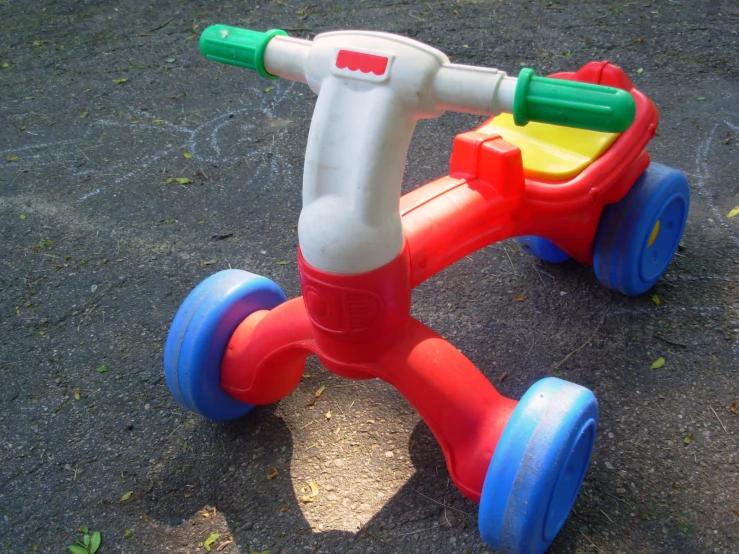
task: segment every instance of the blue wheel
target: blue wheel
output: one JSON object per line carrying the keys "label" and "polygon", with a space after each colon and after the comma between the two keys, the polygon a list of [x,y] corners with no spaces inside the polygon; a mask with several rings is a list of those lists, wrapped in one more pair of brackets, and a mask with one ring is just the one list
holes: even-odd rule
{"label": "blue wheel", "polygon": [[270,309],[285,301],[286,297],[279,287],[269,279],[245,271],[232,269],[219,272],[202,281],[187,297],[178,310],[169,331],[164,351],[164,367],[166,380],[171,393],[181,406],[213,420],[226,421],[238,418],[249,412],[254,406],[236,400],[225,393],[220,385],[221,362],[231,336],[240,323],[249,315],[257,310]]}
{"label": "blue wheel", "polygon": [[573,506],[587,469],[594,445],[598,413],[598,406],[594,394],[586,388],[550,376],[535,383],[520,400],[502,434],[492,458],[483,486],[479,514],[479,526],[482,537],[491,547],[507,554],[540,554],[546,550],[560,530]]}
{"label": "blue wheel", "polygon": [[689,187],[685,176],[678,171],[657,163],[651,163],[647,170],[640,176],[625,197],[618,202],[606,207],[603,213],[596,238],[594,254],[594,267],[597,278],[605,286],[631,296],[636,296],[647,291],[659,280],[675,254],[682,236],[688,214],[690,197]]}
{"label": "blue wheel", "polygon": [[518,245],[525,251],[544,261],[551,263],[561,263],[571,258],[567,253],[562,250],[549,240],[545,238],[532,235],[518,237],[515,239]]}

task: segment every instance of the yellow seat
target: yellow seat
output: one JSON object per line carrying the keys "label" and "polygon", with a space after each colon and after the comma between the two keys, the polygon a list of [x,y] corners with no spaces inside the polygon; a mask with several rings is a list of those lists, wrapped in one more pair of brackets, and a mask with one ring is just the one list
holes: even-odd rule
{"label": "yellow seat", "polygon": [[516,126],[512,115],[502,114],[477,130],[482,134],[498,134],[506,141],[516,146],[521,150],[525,177],[550,181],[561,181],[569,179],[577,175],[609,148],[620,133],[607,133],[533,122],[523,127]]}

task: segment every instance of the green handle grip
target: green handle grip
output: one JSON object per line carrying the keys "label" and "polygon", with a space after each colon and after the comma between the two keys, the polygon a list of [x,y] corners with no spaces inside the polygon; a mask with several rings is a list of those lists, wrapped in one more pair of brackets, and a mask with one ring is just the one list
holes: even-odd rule
{"label": "green handle grip", "polygon": [[540,77],[535,76],[533,69],[525,68],[519,74],[514,97],[513,115],[516,125],[524,126],[530,121],[534,121],[604,132],[621,132],[626,130],[634,120],[636,109],[634,100],[630,93],[621,89],[573,81]]}
{"label": "green handle grip", "polygon": [[224,25],[214,25],[208,27],[202,32],[199,43],[201,51],[207,59],[227,64],[243,67],[257,71],[263,78],[274,79],[278,77],[267,72],[264,65],[264,52],[269,41],[276,35],[287,36],[285,31],[275,29],[264,32],[253,31]]}

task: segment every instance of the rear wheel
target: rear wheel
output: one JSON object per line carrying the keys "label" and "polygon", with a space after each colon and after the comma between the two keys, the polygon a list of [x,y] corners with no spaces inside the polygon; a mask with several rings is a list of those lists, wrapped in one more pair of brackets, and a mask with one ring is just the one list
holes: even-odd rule
{"label": "rear wheel", "polygon": [[532,235],[516,237],[517,244],[525,251],[544,261],[551,263],[561,263],[571,258],[567,253],[562,250],[549,240],[545,238]]}
{"label": "rear wheel", "polygon": [[683,233],[688,214],[690,197],[689,187],[685,176],[678,171],[653,162],[646,171],[639,177],[625,197],[618,202],[606,207],[601,218],[595,242],[594,257],[594,267],[597,278],[605,286],[631,296],[642,294],[652,287],[664,273],[677,249]]}

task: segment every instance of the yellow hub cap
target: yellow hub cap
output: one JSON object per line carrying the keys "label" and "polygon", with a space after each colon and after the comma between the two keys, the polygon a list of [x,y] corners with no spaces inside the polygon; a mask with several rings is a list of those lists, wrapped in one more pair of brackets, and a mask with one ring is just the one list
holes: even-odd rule
{"label": "yellow hub cap", "polygon": [[660,229],[660,221],[658,220],[655,225],[651,233],[647,246],[648,248],[652,246],[656,239],[659,233]]}

